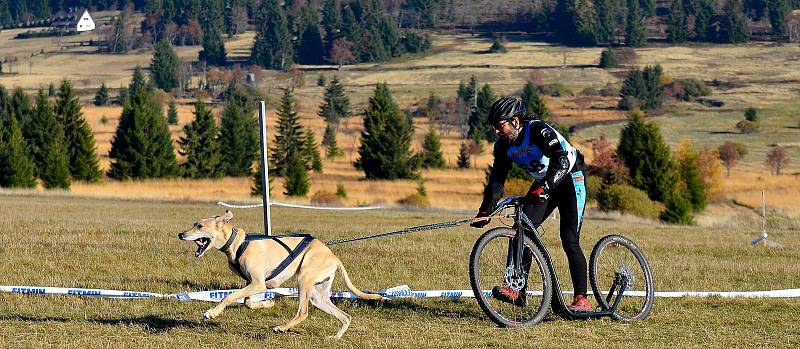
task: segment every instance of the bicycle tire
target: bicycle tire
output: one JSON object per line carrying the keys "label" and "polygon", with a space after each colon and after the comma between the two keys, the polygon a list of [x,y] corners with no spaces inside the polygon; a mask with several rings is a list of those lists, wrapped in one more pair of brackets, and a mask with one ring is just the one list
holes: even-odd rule
{"label": "bicycle tire", "polygon": [[525,327],[534,325],[542,320],[546,315],[551,303],[552,291],[551,277],[544,258],[538,248],[529,238],[525,237],[524,244],[532,254],[531,267],[527,278],[528,298],[527,306],[519,307],[509,303],[505,303],[484,292],[494,286],[502,285],[508,251],[508,245],[516,234],[515,230],[505,227],[497,227],[486,232],[478,238],[473,248],[470,259],[470,276],[471,286],[477,301],[484,312],[493,322],[502,327]]}
{"label": "bicycle tire", "polygon": [[603,290],[608,291],[612,285],[615,272],[620,272],[629,274],[628,288],[622,298],[615,312],[611,315],[612,319],[625,322],[642,320],[648,317],[652,310],[655,289],[651,269],[644,254],[639,247],[628,238],[618,235],[608,235],[600,239],[595,245],[591,253],[589,265],[590,273],[589,277],[593,293],[597,302],[603,310],[609,310],[613,301],[609,302],[605,297]]}

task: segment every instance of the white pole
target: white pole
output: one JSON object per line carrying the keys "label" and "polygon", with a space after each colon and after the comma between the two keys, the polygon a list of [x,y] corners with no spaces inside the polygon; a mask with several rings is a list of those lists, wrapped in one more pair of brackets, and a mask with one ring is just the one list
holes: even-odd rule
{"label": "white pole", "polygon": [[261,139],[261,165],[263,170],[262,175],[262,201],[264,209],[264,230],[267,236],[271,236],[271,223],[270,216],[269,193],[268,164],[267,159],[267,144],[268,146],[266,127],[266,107],[264,101],[259,101],[259,115]]}

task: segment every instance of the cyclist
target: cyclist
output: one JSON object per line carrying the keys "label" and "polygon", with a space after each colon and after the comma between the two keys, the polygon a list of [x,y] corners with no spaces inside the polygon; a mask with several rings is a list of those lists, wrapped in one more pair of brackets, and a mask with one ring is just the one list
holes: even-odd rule
{"label": "cyclist", "polygon": [[[574,148],[553,128],[533,115],[527,114],[525,102],[516,97],[508,96],[497,100],[490,108],[488,120],[500,138],[494,145],[494,161],[479,212],[471,225],[479,229],[489,223],[489,219],[478,220],[477,218],[487,217],[502,195],[505,180],[514,162],[533,176],[534,181],[525,197],[524,214],[536,225],[540,224],[558,207],[560,214],[560,236],[563,248],[567,256],[574,289],[574,299],[569,308],[574,311],[589,311],[593,308],[586,298],[587,288],[587,262],[579,243],[579,239],[586,194],[583,172],[583,155]],[[494,298],[520,306],[527,305],[525,288],[518,291],[506,285],[493,287],[492,292]],[[531,257],[529,253],[524,257],[523,264],[527,270],[530,266]]]}

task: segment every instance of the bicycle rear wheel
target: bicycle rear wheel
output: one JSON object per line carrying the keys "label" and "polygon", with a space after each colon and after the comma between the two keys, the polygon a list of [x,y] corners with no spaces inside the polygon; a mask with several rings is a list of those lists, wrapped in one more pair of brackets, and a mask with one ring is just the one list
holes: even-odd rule
{"label": "bicycle rear wheel", "polygon": [[526,237],[524,243],[525,251],[532,259],[526,282],[526,303],[523,307],[502,301],[492,296],[491,289],[496,286],[506,286],[507,277],[506,272],[510,249],[510,245],[514,239],[517,231],[504,227],[492,229],[483,234],[476,242],[473,248],[470,260],[470,275],[471,285],[476,299],[483,310],[492,321],[503,327],[520,327],[533,325],[541,321],[546,314],[551,301],[552,291],[550,274],[543,257],[538,248]]}
{"label": "bicycle rear wheel", "polygon": [[645,319],[651,312],[654,299],[654,284],[650,267],[642,251],[630,240],[620,235],[609,235],[600,239],[593,249],[590,257],[589,268],[590,272],[589,278],[595,298],[603,310],[610,310],[620,289],[618,286],[612,298],[607,296],[608,292],[612,289],[616,275],[624,275],[627,279],[624,293],[616,310],[612,315],[613,319],[626,322]]}

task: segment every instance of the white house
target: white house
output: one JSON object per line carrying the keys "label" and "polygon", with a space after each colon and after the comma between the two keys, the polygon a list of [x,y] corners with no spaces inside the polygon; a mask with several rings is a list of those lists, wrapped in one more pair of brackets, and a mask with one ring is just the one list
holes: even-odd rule
{"label": "white house", "polygon": [[74,31],[81,32],[95,30],[95,24],[88,11],[89,10],[84,10],[82,15],[78,16],[80,12],[76,12],[59,16],[51,23],[52,27],[68,31]]}

